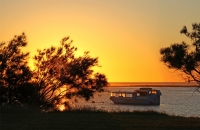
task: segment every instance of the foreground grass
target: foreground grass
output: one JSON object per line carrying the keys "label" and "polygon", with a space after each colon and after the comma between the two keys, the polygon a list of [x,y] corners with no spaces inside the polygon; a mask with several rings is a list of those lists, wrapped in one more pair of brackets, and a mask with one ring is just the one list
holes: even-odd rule
{"label": "foreground grass", "polygon": [[9,109],[1,108],[0,119],[0,130],[29,130],[38,129],[47,130],[70,129],[68,130],[84,129],[88,130],[92,129],[99,129],[132,130],[148,130],[152,129],[167,130],[179,130],[177,129],[185,130],[190,129],[195,130],[200,129],[200,118],[189,117],[191,118],[173,116],[169,116],[165,114],[151,111],[143,112],[118,112],[109,113],[100,111],[80,110],[76,110],[64,112],[60,112],[42,113],[37,110],[19,109]]}

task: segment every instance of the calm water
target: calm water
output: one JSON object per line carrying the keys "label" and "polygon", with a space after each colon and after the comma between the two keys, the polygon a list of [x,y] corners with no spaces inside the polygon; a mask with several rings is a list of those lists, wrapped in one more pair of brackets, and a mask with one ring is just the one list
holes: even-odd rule
{"label": "calm water", "polygon": [[[79,102],[79,106],[88,106],[93,108],[94,107],[98,109],[102,109],[108,111],[124,111],[129,110],[127,111],[144,110],[152,110],[160,112],[164,112],[168,114],[173,115],[188,117],[200,117],[200,93],[196,92],[194,94],[194,91],[195,87],[154,87],[150,84],[151,87],[156,89],[161,90],[162,94],[161,99],[161,104],[158,106],[148,106],[128,105],[118,105],[114,104],[109,100],[110,92],[105,92],[98,94],[97,94],[89,101],[88,102],[82,101]],[[120,86],[116,87],[108,87],[107,90],[110,91],[119,91],[117,90],[126,91],[133,91],[141,87],[125,87],[124,88],[122,84]],[[93,100],[96,103],[92,103]]]}

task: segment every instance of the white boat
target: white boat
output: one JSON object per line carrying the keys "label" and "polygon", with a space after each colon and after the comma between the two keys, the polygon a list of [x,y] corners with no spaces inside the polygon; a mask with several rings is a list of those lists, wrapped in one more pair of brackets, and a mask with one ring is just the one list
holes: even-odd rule
{"label": "white boat", "polygon": [[160,97],[162,94],[160,90],[156,90],[151,88],[141,88],[132,92],[126,91],[119,91],[111,92],[110,97],[110,99],[113,103],[118,104],[124,104],[141,105],[160,105]]}

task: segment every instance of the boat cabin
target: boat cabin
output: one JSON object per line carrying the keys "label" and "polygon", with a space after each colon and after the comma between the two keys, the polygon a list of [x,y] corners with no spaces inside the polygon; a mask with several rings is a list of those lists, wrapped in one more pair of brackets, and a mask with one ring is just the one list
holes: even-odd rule
{"label": "boat cabin", "polygon": [[150,88],[141,88],[132,92],[124,91],[119,91],[111,92],[110,96],[110,100],[114,102],[116,104],[130,104],[147,105],[154,105],[152,104],[159,105],[160,103],[160,96],[162,95],[160,91],[161,90],[157,90]]}

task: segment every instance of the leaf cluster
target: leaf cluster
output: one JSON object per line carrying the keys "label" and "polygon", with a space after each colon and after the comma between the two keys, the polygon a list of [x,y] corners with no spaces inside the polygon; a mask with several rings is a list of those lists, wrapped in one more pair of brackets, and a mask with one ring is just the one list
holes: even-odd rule
{"label": "leaf cluster", "polygon": [[18,92],[19,88],[29,80],[31,79],[32,75],[30,70],[28,66],[27,65],[27,61],[29,53],[23,53],[21,50],[21,48],[26,46],[27,44],[26,37],[24,33],[23,34],[19,36],[15,36],[11,41],[9,41],[7,46],[6,47],[6,42],[1,42],[0,47],[0,90],[1,94],[0,101],[1,104],[11,104],[19,101],[19,96],[20,94]]}
{"label": "leaf cluster", "polygon": [[160,51],[161,57],[161,61],[165,63],[165,64],[168,68],[178,70],[178,71],[183,73],[195,81],[200,85],[200,22],[199,24],[195,23],[196,24],[192,24],[192,32],[188,32],[188,30],[186,26],[184,26],[180,33],[191,39],[192,43],[190,44],[184,43],[186,42],[179,43],[175,43],[169,46],[170,47],[161,48]]}

